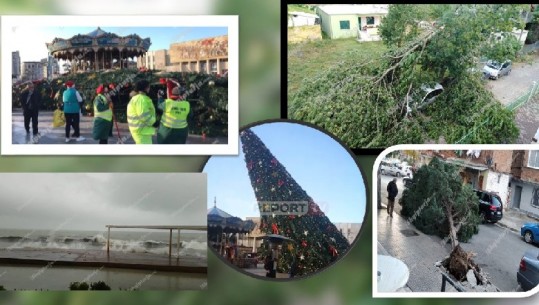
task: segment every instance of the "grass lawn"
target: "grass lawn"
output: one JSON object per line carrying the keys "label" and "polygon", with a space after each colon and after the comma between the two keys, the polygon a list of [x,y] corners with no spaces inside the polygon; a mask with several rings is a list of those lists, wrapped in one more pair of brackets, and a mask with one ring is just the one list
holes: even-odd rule
{"label": "grass lawn", "polygon": [[[301,85],[303,80],[315,76],[331,67],[344,59],[355,59],[362,61],[379,58],[386,49],[381,41],[375,42],[365,42],[359,43],[353,38],[347,39],[337,39],[333,40],[325,39],[288,45],[288,96],[295,92]],[[351,53],[350,50],[360,50],[359,57],[357,52]]]}
{"label": "grass lawn", "polygon": [[315,14],[314,10],[309,9],[306,5],[291,4],[289,5],[288,6],[288,12],[303,12],[313,14]]}

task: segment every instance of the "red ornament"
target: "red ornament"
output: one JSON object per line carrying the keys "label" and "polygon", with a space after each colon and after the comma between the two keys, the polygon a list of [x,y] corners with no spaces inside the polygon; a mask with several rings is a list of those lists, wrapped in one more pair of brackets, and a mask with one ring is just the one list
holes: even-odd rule
{"label": "red ornament", "polygon": [[310,200],[308,207],[308,215],[324,215],[324,213],[322,212],[317,204],[311,201]]}
{"label": "red ornament", "polygon": [[303,240],[301,244],[303,247],[307,247],[307,243],[304,239],[304,242]]}
{"label": "red ornament", "polygon": [[274,157],[271,161],[272,164],[275,165],[277,164],[277,161]]}
{"label": "red ornament", "polygon": [[288,218],[291,219],[295,219],[295,215],[289,215]]}
{"label": "red ornament", "polygon": [[283,180],[279,180],[278,183],[278,185],[279,187],[283,185],[284,183],[284,181]]}
{"label": "red ornament", "polygon": [[272,230],[273,234],[279,234],[278,228],[276,224],[274,222],[272,225]]}
{"label": "red ornament", "polygon": [[159,81],[161,84],[166,84],[166,82],[167,82],[165,78],[160,78]]}
{"label": "red ornament", "polygon": [[338,251],[337,250],[334,246],[330,246],[329,249],[330,254],[334,257],[338,255]]}

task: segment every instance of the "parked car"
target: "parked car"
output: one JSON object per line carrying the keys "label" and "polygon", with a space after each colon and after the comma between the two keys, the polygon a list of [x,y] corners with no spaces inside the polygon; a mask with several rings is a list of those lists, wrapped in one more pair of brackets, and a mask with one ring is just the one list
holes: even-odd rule
{"label": "parked car", "polygon": [[412,179],[407,177],[408,178],[404,178],[403,180],[403,183],[405,188],[409,188],[413,185],[413,181]]}
{"label": "parked car", "polygon": [[489,59],[483,68],[483,72],[485,76],[491,79],[497,79],[502,76],[507,75],[510,73],[512,69],[512,65],[511,61],[507,60],[502,63],[497,62],[497,61],[490,60]]}
{"label": "parked car", "polygon": [[479,212],[481,216],[484,221],[489,222],[495,223],[503,218],[503,206],[501,198],[495,193],[478,190],[475,190],[476,195],[478,196],[479,208]]}
{"label": "parked car", "polygon": [[395,176],[399,177],[403,177],[411,175],[411,167],[404,165],[397,161],[381,161],[380,169],[381,173],[385,175],[386,174]]}
{"label": "parked car", "polygon": [[521,228],[521,235],[523,238],[525,242],[530,243],[535,243],[533,242],[539,243],[539,223],[525,223]]}
{"label": "parked car", "polygon": [[539,249],[534,249],[532,250],[527,250],[521,259],[517,273],[517,281],[523,290],[527,291],[532,289],[539,284]]}

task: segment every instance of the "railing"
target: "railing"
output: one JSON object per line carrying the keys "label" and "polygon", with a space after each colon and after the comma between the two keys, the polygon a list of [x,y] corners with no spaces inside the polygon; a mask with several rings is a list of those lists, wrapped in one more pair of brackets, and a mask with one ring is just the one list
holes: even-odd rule
{"label": "railing", "polygon": [[457,291],[462,292],[466,292],[466,291],[463,286],[458,283],[451,278],[448,274],[442,271],[442,281],[441,292],[445,292],[446,288],[446,282],[450,283]]}
{"label": "railing", "polygon": [[166,226],[146,225],[105,225],[108,230],[107,239],[107,255],[109,255],[110,241],[110,229],[113,228],[147,229],[168,230],[170,231],[169,236],[169,258],[171,258],[172,250],[172,230],[178,230],[177,237],[177,253],[179,259],[180,245],[180,230],[207,231],[207,226],[169,226],[171,225]]}
{"label": "railing", "polygon": [[[515,99],[515,100],[506,106],[507,109],[513,112],[530,101],[535,95],[539,94],[539,81],[534,81],[529,91]],[[471,135],[478,129],[489,122],[489,118],[488,118],[480,124],[474,128],[455,143],[458,144],[462,143]]]}
{"label": "railing", "polygon": [[539,83],[538,81],[534,81],[532,86],[530,90],[517,98],[507,106],[507,109],[513,111],[517,109],[521,106],[529,102],[529,100],[537,94],[539,93]]}

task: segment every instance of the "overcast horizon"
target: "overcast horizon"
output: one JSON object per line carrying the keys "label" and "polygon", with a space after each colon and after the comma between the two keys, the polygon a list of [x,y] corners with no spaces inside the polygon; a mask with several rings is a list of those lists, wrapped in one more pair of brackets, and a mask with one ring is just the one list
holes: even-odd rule
{"label": "overcast horizon", "polygon": [[[0,178],[0,190],[2,194],[0,220],[0,229],[49,230],[82,230],[97,231],[106,230],[105,225],[207,225],[206,206],[206,174],[202,173],[1,173]],[[144,229],[131,229],[135,231]]]}

